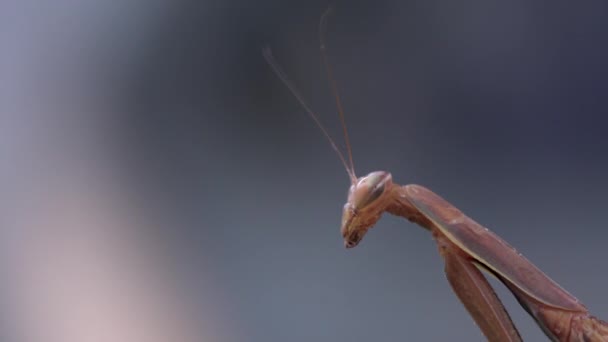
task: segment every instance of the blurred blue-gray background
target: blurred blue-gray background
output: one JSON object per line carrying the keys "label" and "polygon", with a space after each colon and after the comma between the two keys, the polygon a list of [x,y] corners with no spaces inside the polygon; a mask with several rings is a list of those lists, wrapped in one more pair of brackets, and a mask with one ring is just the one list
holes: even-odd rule
{"label": "blurred blue-gray background", "polygon": [[[428,232],[399,218],[385,216],[356,249],[344,250],[339,231],[340,216],[349,181],[335,154],[306,114],[262,58],[261,49],[267,45],[339,142],[340,126],[320,58],[317,25],[328,1],[22,1],[8,1],[1,4],[0,117],[0,268],[5,275],[0,286],[2,341],[100,342],[145,341],[480,341],[484,339],[450,289],[443,273],[443,263]],[[424,184],[511,243],[600,317],[608,318],[607,224],[608,160],[608,4],[604,1],[430,1],[336,1],[327,32],[329,53],[346,112],[358,175],[377,170],[390,170],[396,183]],[[526,341],[542,341],[546,337],[500,284],[492,280]]]}

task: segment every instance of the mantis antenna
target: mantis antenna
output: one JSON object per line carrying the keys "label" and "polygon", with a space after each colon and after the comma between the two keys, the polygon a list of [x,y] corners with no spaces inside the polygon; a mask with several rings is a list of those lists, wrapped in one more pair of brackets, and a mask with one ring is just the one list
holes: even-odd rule
{"label": "mantis antenna", "polygon": [[326,69],[332,93],[335,98],[341,124],[343,130],[343,134],[346,146],[351,170],[354,176],[355,173],[351,147],[343,109],[335,80],[326,52],[326,46],[324,36],[327,21],[327,17],[332,13],[332,8],[328,7],[321,18],[319,26],[319,35],[320,49],[325,67]]}
{"label": "mantis antenna", "polygon": [[263,55],[268,63],[279,78],[288,88],[304,108],[309,115],[325,136],[343,164],[353,185],[357,184],[357,178],[354,170],[354,166],[352,156],[352,152],[345,122],[343,110],[335,82],[331,70],[327,56],[325,52],[325,45],[323,37],[323,32],[325,28],[328,14],[331,12],[331,8],[328,8],[321,18],[319,29],[320,48],[332,91],[335,97],[343,132],[348,155],[348,162],[316,115],[304,99],[293,83],[289,79],[275,59],[270,48],[268,47],[263,48]]}

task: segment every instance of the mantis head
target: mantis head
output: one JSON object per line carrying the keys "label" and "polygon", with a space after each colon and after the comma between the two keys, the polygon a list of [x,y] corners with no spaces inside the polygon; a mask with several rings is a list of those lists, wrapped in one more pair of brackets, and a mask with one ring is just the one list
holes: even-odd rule
{"label": "mantis head", "polygon": [[344,239],[345,248],[351,248],[356,246],[361,240],[368,230],[377,222],[386,206],[388,195],[392,186],[392,177],[390,173],[382,171],[375,171],[359,179],[351,185],[348,194],[348,198],[343,210],[341,229],[341,233]]}
{"label": "mantis head", "polygon": [[300,103],[331,145],[344,166],[351,181],[351,185],[348,195],[348,199],[343,211],[341,230],[347,248],[351,248],[357,245],[370,227],[374,225],[387,205],[392,186],[392,177],[389,172],[379,171],[373,172],[364,177],[356,178],[350,143],[341,102],[325,50],[325,43],[323,37],[324,28],[330,9],[323,14],[319,27],[320,46],[330,85],[335,98],[344,137],[348,160],[342,153],[316,115],[305,101],[303,97],[275,60],[269,48],[263,49],[263,54],[269,64],[281,80],[285,84]]}

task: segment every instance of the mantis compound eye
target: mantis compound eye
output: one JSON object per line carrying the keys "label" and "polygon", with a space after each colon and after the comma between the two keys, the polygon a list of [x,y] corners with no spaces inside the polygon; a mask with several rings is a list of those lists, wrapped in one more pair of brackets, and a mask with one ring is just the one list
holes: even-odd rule
{"label": "mantis compound eye", "polygon": [[351,194],[352,198],[352,205],[356,208],[360,209],[365,207],[372,203],[382,195],[392,182],[392,177],[389,172],[379,171],[375,171],[364,177],[362,177],[354,187]]}

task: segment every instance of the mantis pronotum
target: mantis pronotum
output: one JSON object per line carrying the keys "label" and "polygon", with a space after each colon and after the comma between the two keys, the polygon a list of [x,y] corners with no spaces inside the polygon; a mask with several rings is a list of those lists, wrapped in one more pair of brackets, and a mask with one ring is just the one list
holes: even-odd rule
{"label": "mantis pronotum", "polygon": [[591,316],[585,306],[546,275],[501,238],[467,216],[435,193],[419,185],[400,185],[393,183],[391,174],[384,171],[376,171],[359,178],[355,175],[352,154],[340,100],[325,51],[322,34],[328,11],[321,17],[320,32],[321,52],[336,102],[346,145],[348,160],[341,152],[314,113],[274,59],[269,49],[264,49],[264,56],[275,72],[298,100],[328,140],[345,167],[351,182],[348,198],[343,210],[341,231],[346,249],[355,247],[384,212],[403,217],[423,227],[431,232],[445,261],[445,270],[448,280],[454,291],[489,341],[518,341],[522,340],[508,313],[481,271],[485,271],[499,279],[511,292],[549,338],[554,341],[608,341],[608,323]]}

